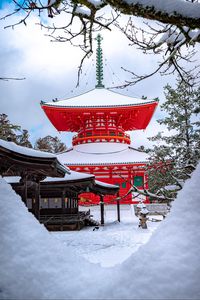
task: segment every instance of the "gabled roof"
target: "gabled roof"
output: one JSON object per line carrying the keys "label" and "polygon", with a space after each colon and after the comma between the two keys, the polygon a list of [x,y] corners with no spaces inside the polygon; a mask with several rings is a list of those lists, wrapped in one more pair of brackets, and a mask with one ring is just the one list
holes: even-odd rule
{"label": "gabled roof", "polygon": [[69,174],[70,172],[69,168],[66,167],[60,162],[55,154],[39,151],[25,147],[19,146],[12,142],[8,142],[0,139],[0,173],[9,176],[21,176],[21,174],[25,172],[28,175],[33,175],[45,177],[47,176],[62,177],[67,173]]}

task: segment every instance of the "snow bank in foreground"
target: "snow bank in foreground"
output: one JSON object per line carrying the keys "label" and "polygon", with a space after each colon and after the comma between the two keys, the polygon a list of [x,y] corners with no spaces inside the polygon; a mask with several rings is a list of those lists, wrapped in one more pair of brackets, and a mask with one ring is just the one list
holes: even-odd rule
{"label": "snow bank in foreground", "polygon": [[[11,188],[4,180],[0,179],[0,221],[1,233],[0,256],[0,298],[9,299],[80,299],[84,298],[89,299],[187,299],[200,299],[200,287],[199,283],[200,273],[200,232],[199,228],[200,220],[200,187],[199,183],[200,169],[200,164],[190,180],[189,179],[173,204],[172,211],[161,224],[148,243],[142,247],[125,262],[113,268],[105,269],[89,263],[75,256],[70,249],[66,250],[61,243],[45,230],[26,209],[19,197],[15,195]],[[73,236],[76,238],[76,231]]]}
{"label": "snow bank in foreground", "polygon": [[63,288],[65,291],[65,297],[70,298],[76,285],[76,281],[70,279],[81,275],[85,268],[89,265],[81,259],[76,258],[74,254],[70,251],[64,251],[62,243],[58,241],[46,230],[44,226],[39,224],[32,214],[28,212],[20,198],[4,180],[0,176],[0,229],[1,227],[0,238],[0,299],[56,299],[63,295]]}
{"label": "snow bank in foreground", "polygon": [[166,219],[160,225],[158,229],[153,235],[149,243],[140,248],[140,250],[129,258],[124,264],[115,268],[112,280],[101,295],[101,298],[114,298],[123,299],[128,298],[147,299],[200,299],[200,286],[199,282],[200,274],[200,186],[199,182],[200,174],[200,164],[191,179],[186,182],[182,191],[180,191],[176,200],[173,204],[171,212]]}

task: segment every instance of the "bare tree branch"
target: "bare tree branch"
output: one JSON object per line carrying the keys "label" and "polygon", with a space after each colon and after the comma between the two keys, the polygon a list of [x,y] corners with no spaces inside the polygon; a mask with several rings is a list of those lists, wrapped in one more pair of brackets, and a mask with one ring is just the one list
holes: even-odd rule
{"label": "bare tree branch", "polygon": [[27,78],[21,78],[7,77],[0,77],[0,80],[6,81],[13,80],[24,80]]}
{"label": "bare tree branch", "polygon": [[[9,18],[15,15],[19,16],[20,20],[13,24],[8,25],[4,28],[14,27],[21,24],[26,25],[28,19],[32,13],[37,12],[41,16],[47,13],[49,18],[54,18],[61,13],[71,17],[68,23],[60,27],[54,24],[44,24],[41,19],[41,26],[52,32],[48,35],[55,41],[60,42],[68,42],[75,46],[79,47],[85,52],[78,68],[78,85],[84,60],[92,54],[93,50],[93,36],[96,32],[104,29],[111,30],[114,25],[126,36],[131,43],[130,45],[136,47],[145,54],[158,55],[158,66],[153,70],[146,74],[137,74],[124,68],[131,75],[131,79],[125,82],[121,87],[125,87],[133,85],[158,73],[162,75],[178,73],[182,80],[186,81],[187,74],[191,73],[198,84],[200,75],[199,63],[191,67],[186,67],[183,62],[189,63],[195,54],[194,46],[200,42],[200,5],[199,0],[194,1],[172,0],[159,1],[155,0],[148,1],[136,0],[129,1],[119,0],[101,0],[97,1],[85,0],[12,0],[16,7],[14,11],[1,18],[4,19]],[[120,15],[129,15],[130,17],[127,23],[124,27],[120,19]],[[135,24],[135,17],[143,18],[147,20],[142,22],[138,28]],[[109,9],[103,10],[107,6],[111,8],[111,12]],[[75,24],[75,19],[79,25]]]}

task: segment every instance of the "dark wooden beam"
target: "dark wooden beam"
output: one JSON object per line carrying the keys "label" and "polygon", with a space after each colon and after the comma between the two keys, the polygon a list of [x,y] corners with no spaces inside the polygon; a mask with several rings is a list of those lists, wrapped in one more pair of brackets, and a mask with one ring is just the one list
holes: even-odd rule
{"label": "dark wooden beam", "polygon": [[[80,224],[80,218],[79,205],[77,206],[78,212],[78,230],[80,230],[81,229]],[[77,196],[77,201],[79,201],[78,197],[78,193]],[[77,203],[78,205],[78,202]]]}
{"label": "dark wooden beam", "polygon": [[25,204],[27,207],[27,176],[26,175],[22,178],[23,184],[22,199],[22,200]]}
{"label": "dark wooden beam", "polygon": [[117,195],[117,216],[119,223],[120,221],[120,206],[119,193]]}
{"label": "dark wooden beam", "polygon": [[40,221],[40,183],[35,183],[35,214],[36,218]]}
{"label": "dark wooden beam", "polygon": [[60,230],[63,231],[64,216],[65,212],[65,193],[66,193],[65,189],[63,189],[62,194],[61,203],[62,213],[61,217],[62,221],[61,219],[61,225]]}
{"label": "dark wooden beam", "polygon": [[104,225],[104,199],[103,195],[100,195],[100,203],[101,217],[101,225]]}

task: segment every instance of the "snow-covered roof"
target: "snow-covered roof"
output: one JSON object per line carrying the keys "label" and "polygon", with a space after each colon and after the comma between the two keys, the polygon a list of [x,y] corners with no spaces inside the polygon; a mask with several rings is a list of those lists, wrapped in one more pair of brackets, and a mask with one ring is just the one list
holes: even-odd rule
{"label": "snow-covered roof", "polygon": [[56,154],[54,154],[47,152],[40,151],[18,145],[13,142],[7,141],[0,139],[0,147],[1,147],[17,154],[23,155],[24,156],[36,158],[40,158],[45,159],[45,158],[50,159],[48,158],[56,159],[59,165],[59,168],[64,169],[62,170],[70,174],[70,169],[63,165],[62,164],[59,160]]}
{"label": "snow-covered roof", "polygon": [[118,188],[119,190],[119,186],[111,184],[106,183],[98,180],[95,180],[95,183],[100,186],[107,188]]}
{"label": "snow-covered roof", "polygon": [[[72,171],[70,169],[70,174],[66,174],[63,178],[53,177],[47,177],[43,180],[40,182],[54,182],[69,181],[73,181],[77,180],[94,178],[95,176],[93,174],[89,174]],[[4,179],[5,179],[7,183],[18,183],[20,181],[21,177],[19,176],[5,176]]]}
{"label": "snow-covered roof", "polygon": [[108,89],[102,88],[98,88],[100,89],[94,89],[80,95],[79,96],[71,97],[67,99],[54,102],[50,102],[43,104],[45,105],[59,107],[69,107],[67,108],[74,107],[103,107],[130,106],[141,105],[156,102],[155,100],[149,101],[124,95],[117,93]]}
{"label": "snow-covered roof", "polygon": [[146,153],[137,150],[130,146],[126,144],[116,143],[89,143],[87,144],[83,144],[75,146],[74,147],[59,155],[58,156],[59,160],[64,164],[69,165],[93,165],[114,164],[118,164],[141,163],[146,163],[148,159],[149,155]]}
{"label": "snow-covered roof", "polygon": [[34,157],[51,158],[56,158],[56,155],[51,153],[45,152],[40,151],[18,145],[13,142],[11,142],[0,139],[0,146],[14,152],[20,153],[20,154]]}
{"label": "snow-covered roof", "polygon": [[96,177],[92,174],[80,173],[81,172],[70,171],[70,174],[65,175],[65,177],[61,178],[49,177],[45,178],[42,182],[54,182],[58,181],[56,182],[67,181],[72,181],[84,179],[90,179]]}

